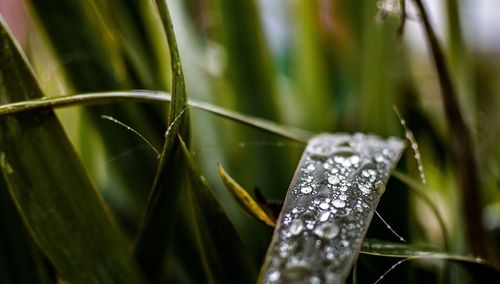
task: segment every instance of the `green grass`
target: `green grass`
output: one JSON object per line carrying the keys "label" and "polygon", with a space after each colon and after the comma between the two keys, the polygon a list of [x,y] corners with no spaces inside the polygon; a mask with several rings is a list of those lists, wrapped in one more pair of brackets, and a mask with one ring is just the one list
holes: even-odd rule
{"label": "green grass", "polygon": [[[281,33],[268,36],[260,1],[197,0],[140,1],[120,0],[98,1],[25,1],[31,23],[28,39],[20,49],[3,24],[0,41],[0,131],[0,163],[3,173],[0,183],[0,283],[90,283],[228,283],[255,282],[271,239],[272,229],[250,215],[235,201],[218,176],[217,162],[225,166],[228,181],[236,181],[252,195],[257,187],[270,205],[283,200],[305,144],[312,135],[322,132],[370,132],[383,136],[406,136],[393,107],[397,106],[417,141],[427,183],[420,182],[419,164],[407,149],[376,210],[410,243],[402,244],[378,219],[373,221],[349,281],[373,283],[400,258],[406,259],[380,281],[395,282],[465,283],[498,277],[499,214],[491,208],[499,207],[498,185],[500,180],[499,113],[498,55],[477,49],[476,43],[464,40],[464,12],[458,1],[448,0],[443,16],[451,28],[440,39],[420,0],[405,1],[405,6],[413,5],[421,16],[409,15],[402,30],[400,13],[389,13],[381,23],[376,1],[283,1],[275,20],[284,15]],[[422,27],[430,56],[415,52],[403,36],[398,43],[398,32],[408,33],[408,24]],[[160,159],[139,136],[119,125],[101,118],[108,115],[135,129],[161,153]],[[272,45],[270,39],[281,39],[280,45]]]}

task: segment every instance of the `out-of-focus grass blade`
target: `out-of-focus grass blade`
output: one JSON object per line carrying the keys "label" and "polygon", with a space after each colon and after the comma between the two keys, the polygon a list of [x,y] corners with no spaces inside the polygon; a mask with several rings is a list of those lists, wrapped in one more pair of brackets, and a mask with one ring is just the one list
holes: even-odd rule
{"label": "out-of-focus grass blade", "polygon": [[[72,283],[108,282],[125,283],[143,283],[142,278],[131,258],[125,241],[105,205],[88,178],[84,169],[58,121],[51,110],[5,117],[0,120],[0,154],[2,158],[1,166],[6,182],[16,206],[33,237],[57,269]],[[0,82],[1,103],[5,103],[27,99],[40,98],[42,94],[32,72],[1,21],[0,34]]]}
{"label": "out-of-focus grass blade", "polygon": [[[126,65],[127,57],[123,54],[126,44],[128,49],[136,47],[131,43],[117,41],[120,37],[113,35],[117,30],[104,9],[99,9],[103,4],[93,0],[53,1],[41,1],[27,0],[32,12],[37,18],[55,52],[59,65],[66,76],[67,82],[76,92],[87,92],[109,90],[115,90],[147,87],[135,81],[137,74]],[[124,119],[141,132],[154,145],[161,145],[164,136],[157,129],[166,126],[163,112],[150,106],[131,105],[113,105],[111,106],[99,106],[86,109],[80,127],[80,149],[83,161],[90,161],[101,158],[94,156],[93,141],[88,138],[95,128],[103,143],[105,151],[112,157],[135,148],[141,142],[128,132],[110,123],[103,123],[100,115],[108,115],[120,120]],[[99,188],[117,217],[128,237],[135,234],[137,228],[134,226],[140,218],[157,165],[157,161],[151,153],[146,151],[138,151],[131,155],[121,158],[118,162],[105,164],[106,179]],[[93,167],[88,167],[93,175],[101,174]],[[141,164],[141,171],[137,171],[137,164]],[[123,200],[119,200],[113,196],[118,196]],[[150,65],[144,64],[144,69]],[[150,51],[151,56],[155,53]]]}
{"label": "out-of-focus grass blade", "polygon": [[[110,92],[79,94],[68,96],[53,96],[41,99],[29,100],[0,106],[0,116],[11,114],[33,111],[48,108],[58,108],[71,106],[101,104],[108,104],[126,101],[133,102],[167,102],[171,101],[171,97],[168,93],[155,91],[137,90],[132,91]],[[308,139],[312,137],[313,133],[305,130],[282,125],[276,123],[271,121],[256,117],[242,114],[231,110],[208,103],[192,99],[187,102],[188,106],[206,111],[222,117],[254,127],[306,145]]]}
{"label": "out-of-focus grass blade", "polygon": [[[463,265],[469,272],[473,274],[476,281],[485,279],[489,282],[493,279],[499,279],[500,275],[500,267],[496,264],[489,262],[485,259],[459,255],[454,255],[432,247],[398,243],[384,241],[372,239],[365,239],[360,252],[366,254],[385,257],[404,258],[404,259],[392,266],[387,272],[382,275],[381,280],[389,272],[404,262],[412,260],[439,260],[456,262]],[[479,281],[478,283],[487,283]]]}
{"label": "out-of-focus grass blade", "polygon": [[212,283],[254,283],[257,276],[257,268],[254,263],[251,256],[230,220],[215,197],[206,180],[199,172],[191,155],[184,142],[180,138],[182,150],[184,155],[190,187],[190,194],[192,199],[199,236],[200,247],[208,276]]}
{"label": "out-of-focus grass blade", "polygon": [[43,261],[22,221],[17,212],[9,194],[3,176],[0,176],[0,271],[0,283],[21,283],[25,284],[48,283],[54,282],[49,280],[49,273],[48,268]]}
{"label": "out-of-focus grass blade", "polygon": [[183,135],[187,140],[189,136],[189,123],[187,114],[184,114],[187,106],[187,100],[183,72],[173,26],[166,2],[162,0],[157,0],[156,5],[169,46],[172,72],[172,94],[168,117],[168,128],[165,134],[165,140],[160,161],[146,207],[144,216],[137,239],[134,253],[149,280],[157,283],[161,276],[164,263],[166,250],[172,235],[174,212],[182,186],[182,176],[183,169],[179,146],[176,135]]}
{"label": "out-of-focus grass blade", "polygon": [[233,179],[224,169],[220,163],[217,164],[217,169],[219,176],[228,190],[230,191],[233,196],[243,209],[251,216],[271,227],[274,227],[276,224],[276,220],[272,217],[268,215],[252,197],[248,194],[246,190]]}
{"label": "out-of-focus grass blade", "polygon": [[234,99],[238,105],[238,109],[243,111],[243,112],[269,119],[275,119],[278,117],[275,103],[272,68],[272,61],[264,40],[260,20],[257,1],[212,0],[220,13],[220,18],[221,22],[220,26],[228,58],[229,67],[228,74],[235,91]]}

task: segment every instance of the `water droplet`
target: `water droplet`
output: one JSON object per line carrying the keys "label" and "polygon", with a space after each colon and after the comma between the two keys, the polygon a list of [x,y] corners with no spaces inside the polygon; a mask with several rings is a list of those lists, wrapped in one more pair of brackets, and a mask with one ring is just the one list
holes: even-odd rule
{"label": "water droplet", "polygon": [[335,156],[334,159],[335,162],[339,164],[342,164],[345,160],[345,158],[341,156]]}
{"label": "water droplet", "polygon": [[311,272],[311,268],[310,264],[306,261],[302,260],[292,259],[287,264],[284,273],[284,277],[287,279],[299,280],[309,276]]}
{"label": "water droplet", "polygon": [[368,187],[361,185],[359,185],[359,190],[365,194],[367,194],[371,193],[371,191]]}
{"label": "water droplet", "polygon": [[344,201],[347,200],[347,195],[345,194],[341,194],[339,197],[339,199]]}
{"label": "water droplet", "polygon": [[296,220],[293,220],[289,228],[289,233],[290,231],[291,235],[295,235],[293,236],[300,234],[304,227],[303,221],[299,219],[294,219]]}
{"label": "water droplet", "polygon": [[327,212],[320,213],[322,214],[320,216],[319,219],[322,223],[323,222],[327,221],[328,220],[331,213],[327,211]]}
{"label": "water droplet", "polygon": [[329,204],[324,202],[320,204],[319,207],[324,210],[327,210],[329,208]]}
{"label": "water droplet", "polygon": [[349,160],[350,160],[351,163],[355,165],[359,163],[360,161],[360,157],[358,155],[355,155],[351,156]]}
{"label": "water droplet", "polygon": [[307,194],[312,192],[312,187],[308,186],[304,187],[301,189],[301,191],[302,193]]}
{"label": "water droplet", "polygon": [[340,183],[340,179],[338,177],[334,176],[330,176],[328,179],[328,182],[333,185],[336,185]]}
{"label": "water droplet", "polygon": [[351,164],[350,160],[345,159],[342,163],[342,166],[346,168],[347,168],[351,167],[352,164]]}
{"label": "water droplet", "polygon": [[345,202],[339,199],[337,199],[332,202],[332,203],[334,207],[339,208],[344,208],[346,204]]}
{"label": "water droplet", "polygon": [[320,284],[322,283],[320,278],[316,277],[318,276],[314,276],[309,279],[309,284]]}
{"label": "water droplet", "polygon": [[315,143],[310,143],[310,144],[307,149],[313,159],[325,159],[329,157],[334,151],[335,150],[334,145],[328,142],[319,141]]}
{"label": "water droplet", "polygon": [[280,279],[281,275],[279,271],[274,271],[270,273],[269,272],[268,279],[268,280],[272,282],[276,281]]}
{"label": "water droplet", "polygon": [[315,233],[318,237],[327,239],[331,239],[335,237],[339,234],[340,230],[339,226],[336,224],[332,222],[327,222],[329,223],[324,223],[317,226],[314,230],[314,235]]}
{"label": "water droplet", "polygon": [[327,163],[324,163],[323,166],[324,169],[327,170],[331,168],[331,165]]}
{"label": "water droplet", "polygon": [[314,171],[316,169],[314,165],[313,164],[309,164],[306,169],[309,171]]}
{"label": "water droplet", "polygon": [[339,169],[337,168],[332,168],[331,173],[335,174],[339,172]]}

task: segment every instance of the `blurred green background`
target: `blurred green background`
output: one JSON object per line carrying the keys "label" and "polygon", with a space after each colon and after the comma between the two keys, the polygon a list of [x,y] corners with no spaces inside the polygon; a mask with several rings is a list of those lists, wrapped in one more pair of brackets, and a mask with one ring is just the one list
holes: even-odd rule
{"label": "blurred green background", "polygon": [[[168,0],[181,56],[188,97],[216,104],[232,110],[315,132],[371,132],[383,136],[405,136],[404,130],[392,107],[397,106],[418,143],[426,178],[425,193],[436,204],[448,230],[446,242],[432,210],[398,181],[391,180],[378,208],[387,221],[412,244],[431,244],[442,248],[447,242],[452,253],[469,254],[459,184],[450,156],[450,140],[437,76],[417,12],[409,0],[406,4],[406,24],[402,36],[398,38],[401,16],[400,1],[322,0],[263,0],[257,1],[213,0]],[[23,1],[1,0],[0,11],[24,49],[46,95],[55,95],[129,89],[170,90],[171,71],[167,44],[152,1],[126,0]],[[498,241],[500,234],[500,80],[500,24],[498,20],[500,4],[493,0],[447,0],[426,2],[431,12],[431,21],[437,32],[458,94],[461,113],[471,132],[480,178],[481,214],[486,230]],[[129,240],[133,240],[155,174],[157,163],[155,153],[133,133],[101,117],[110,115],[140,132],[157,148],[161,149],[166,123],[167,106],[163,105],[120,103],[115,105],[57,110],[58,115],[98,189],[102,194]],[[258,265],[262,263],[272,231],[245,214],[222,185],[216,173],[216,163],[221,162],[232,176],[247,189],[259,188],[269,200],[283,200],[304,145],[191,108],[191,151]],[[196,283],[196,265],[187,265],[193,252],[188,247],[169,245],[169,262],[164,279],[185,283]],[[442,263],[429,262],[407,265],[393,272],[391,279],[406,282],[442,279]],[[396,261],[361,257],[357,270],[359,283],[371,283]],[[418,181],[420,175],[414,155],[409,149],[400,163],[399,170]],[[380,221],[374,219],[368,237],[396,240]],[[193,217],[182,207],[187,198],[181,193],[177,212],[180,223]],[[187,225],[170,241],[174,244],[183,244],[192,229]]]}

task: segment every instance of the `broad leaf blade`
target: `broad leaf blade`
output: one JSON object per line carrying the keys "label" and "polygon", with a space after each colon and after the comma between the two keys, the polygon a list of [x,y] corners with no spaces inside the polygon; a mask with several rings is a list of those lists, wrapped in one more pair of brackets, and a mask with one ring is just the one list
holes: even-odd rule
{"label": "broad leaf blade", "polygon": [[0,233],[0,271],[0,283],[24,283],[28,284],[45,283],[49,283],[54,282],[49,280],[49,271],[44,263],[40,254],[36,249],[34,244],[30,236],[17,212],[9,194],[3,176],[0,176]]}
{"label": "broad leaf blade", "polygon": [[[83,167],[66,136],[59,122],[51,110],[6,117],[0,120],[0,154],[2,158],[1,164],[7,185],[19,211],[33,237],[57,269],[72,283],[109,282],[125,283],[129,282],[142,283],[142,278],[131,258],[124,240],[101,198],[95,190],[85,172]],[[4,26],[3,21],[0,30],[0,103],[5,103],[42,97],[40,89],[26,62]]]}
{"label": "broad leaf blade", "polygon": [[186,164],[191,196],[193,204],[199,237],[200,246],[206,267],[207,274],[212,283],[253,283],[257,277],[257,269],[252,260],[252,258],[230,220],[215,197],[206,180],[198,171],[191,155],[181,138],[181,144]]}

